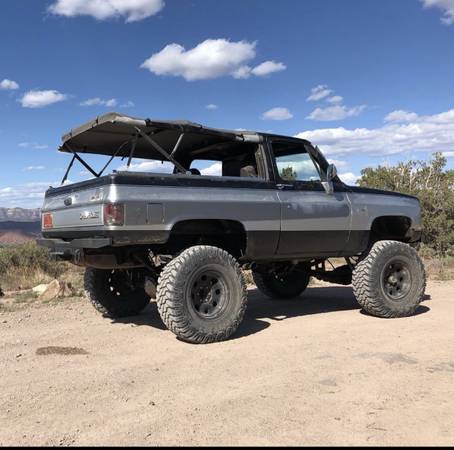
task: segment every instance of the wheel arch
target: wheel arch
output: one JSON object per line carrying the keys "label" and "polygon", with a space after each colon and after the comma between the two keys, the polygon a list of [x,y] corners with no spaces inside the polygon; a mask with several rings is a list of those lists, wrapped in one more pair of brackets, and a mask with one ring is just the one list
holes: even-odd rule
{"label": "wheel arch", "polygon": [[411,240],[412,218],[406,215],[382,215],[374,218],[371,223],[370,230],[370,242],[373,243],[380,240],[392,240],[404,242],[408,242]]}
{"label": "wheel arch", "polygon": [[237,220],[223,219],[186,219],[175,222],[170,231],[166,246],[175,251],[179,251],[194,245],[212,245],[224,249],[235,257],[238,258],[244,255],[247,249],[247,233],[243,223]]}

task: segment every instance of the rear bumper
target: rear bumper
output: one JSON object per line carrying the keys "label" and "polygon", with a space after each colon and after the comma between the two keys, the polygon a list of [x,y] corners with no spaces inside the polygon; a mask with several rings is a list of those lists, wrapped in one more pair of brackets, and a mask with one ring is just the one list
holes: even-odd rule
{"label": "rear bumper", "polygon": [[68,261],[79,266],[92,267],[102,269],[130,268],[143,267],[144,265],[142,261],[128,258],[121,254],[121,247],[119,248],[120,254],[117,254],[112,246],[112,238],[80,238],[66,241],[62,239],[52,238],[37,239],[37,244],[50,249],[50,254],[55,260],[64,261]]}
{"label": "rear bumper", "polygon": [[112,238],[83,238],[66,241],[62,239],[47,239],[38,239],[37,244],[49,249],[51,254],[57,256],[63,256],[67,255],[69,257],[75,254],[76,250],[85,249],[99,249],[111,246],[112,244]]}
{"label": "rear bumper", "polygon": [[36,243],[42,247],[46,247],[50,249],[51,253],[56,252],[62,252],[85,248],[89,248],[94,249],[108,247],[112,245],[112,238],[83,238],[81,239],[73,239],[70,241],[65,241],[62,239],[37,239]]}
{"label": "rear bumper", "polygon": [[62,239],[38,239],[37,244],[49,249],[51,257],[56,260],[65,261],[69,261],[78,265],[85,265],[85,249],[90,249],[94,250],[112,246],[112,238],[83,238],[66,241]]}

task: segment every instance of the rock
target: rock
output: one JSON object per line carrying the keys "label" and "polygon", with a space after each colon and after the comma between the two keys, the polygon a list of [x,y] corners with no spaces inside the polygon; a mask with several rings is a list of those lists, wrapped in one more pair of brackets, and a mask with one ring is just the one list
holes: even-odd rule
{"label": "rock", "polygon": [[1,287],[0,288],[0,297],[4,297],[4,293]]}
{"label": "rock", "polygon": [[49,301],[54,299],[58,297],[61,290],[60,284],[58,280],[54,280],[49,284],[48,284],[45,290],[39,295],[38,299],[41,301]]}
{"label": "rock", "polygon": [[37,294],[40,295],[44,292],[45,292],[49,285],[47,284],[41,284],[37,286],[33,288],[32,287],[32,291]]}
{"label": "rock", "polygon": [[33,292],[39,294],[38,299],[42,301],[49,301],[57,298],[69,297],[74,295],[73,288],[71,283],[67,283],[62,281],[54,280],[52,282],[46,285],[45,284],[37,286],[33,288]]}
{"label": "rock", "polygon": [[72,286],[70,283],[62,282],[60,282],[60,288],[59,297],[69,297],[73,295],[73,291]]}

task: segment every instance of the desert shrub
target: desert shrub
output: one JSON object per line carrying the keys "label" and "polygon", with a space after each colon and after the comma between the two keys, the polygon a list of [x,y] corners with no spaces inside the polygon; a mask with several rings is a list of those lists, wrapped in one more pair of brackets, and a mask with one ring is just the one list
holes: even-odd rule
{"label": "desert shrub", "polygon": [[11,270],[18,269],[31,270],[40,270],[45,273],[55,277],[59,275],[64,271],[64,267],[50,259],[48,251],[44,248],[40,247],[34,242],[28,242],[23,244],[14,246],[0,248],[0,276],[7,274]]}
{"label": "desert shrub", "polygon": [[30,242],[19,245],[9,246],[0,248],[0,286],[5,290],[13,290],[33,287],[35,285],[43,282],[47,282],[54,278],[59,278],[62,274],[68,270],[68,265],[63,263],[58,263],[50,259],[48,251],[44,248],[40,247],[34,242]]}
{"label": "desert shrub", "polygon": [[427,255],[441,257],[454,256],[454,170],[446,169],[447,159],[440,153],[436,153],[430,161],[414,161],[402,162],[394,166],[386,166],[370,167],[362,170],[359,185],[396,191],[413,195],[419,198],[422,211],[423,241]]}

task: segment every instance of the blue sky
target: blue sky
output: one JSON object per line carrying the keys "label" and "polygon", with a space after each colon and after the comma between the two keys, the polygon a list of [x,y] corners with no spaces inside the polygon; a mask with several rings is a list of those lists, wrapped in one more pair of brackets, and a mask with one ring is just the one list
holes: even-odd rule
{"label": "blue sky", "polygon": [[[0,177],[0,206],[39,207],[46,185],[58,183],[69,158],[56,152],[62,133],[105,112],[115,110],[135,116],[168,119],[187,119],[215,127],[255,129],[310,138],[336,163],[344,181],[353,182],[363,167],[413,158],[428,158],[433,151],[444,151],[450,167],[454,166],[454,0],[281,0],[134,0],[4,0],[0,17],[0,147],[3,165]],[[87,178],[80,167],[72,171],[71,181]]]}

